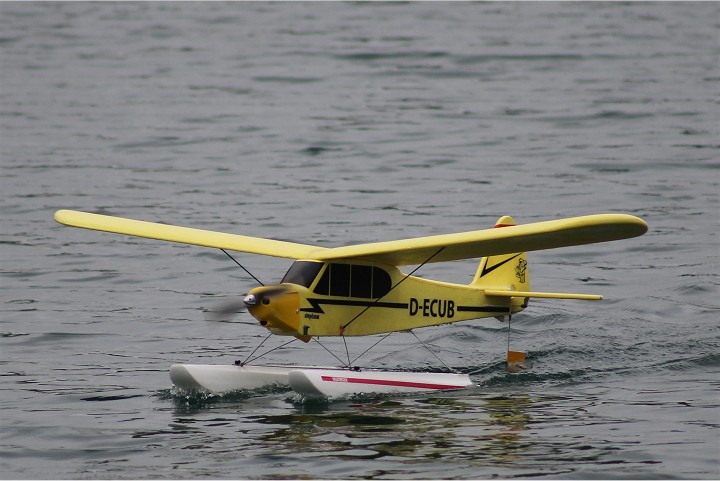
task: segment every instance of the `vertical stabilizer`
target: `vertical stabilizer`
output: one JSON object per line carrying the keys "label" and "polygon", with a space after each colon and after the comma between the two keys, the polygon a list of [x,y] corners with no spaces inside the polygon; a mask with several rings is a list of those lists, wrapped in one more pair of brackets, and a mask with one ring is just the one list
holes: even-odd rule
{"label": "vertical stabilizer", "polygon": [[[528,265],[525,253],[515,253],[486,257],[482,257],[477,271],[471,285],[491,289],[496,289],[520,291],[530,291],[530,287]],[[517,225],[511,216],[503,216],[496,223],[495,228],[502,228]]]}

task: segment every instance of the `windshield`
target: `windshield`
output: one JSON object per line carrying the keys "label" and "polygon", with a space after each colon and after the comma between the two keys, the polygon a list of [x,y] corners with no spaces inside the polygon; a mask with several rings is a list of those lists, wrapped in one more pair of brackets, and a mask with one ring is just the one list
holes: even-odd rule
{"label": "windshield", "polygon": [[282,279],[281,283],[290,283],[300,285],[309,288],[315,278],[324,264],[320,262],[304,261],[296,261],[290,268]]}

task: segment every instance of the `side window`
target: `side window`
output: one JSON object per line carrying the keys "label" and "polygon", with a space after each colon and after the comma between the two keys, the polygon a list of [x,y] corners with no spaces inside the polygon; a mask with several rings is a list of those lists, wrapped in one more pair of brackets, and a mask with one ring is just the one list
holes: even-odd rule
{"label": "side window", "polygon": [[314,292],[321,295],[329,295],[345,297],[368,298],[379,298],[387,294],[393,285],[389,274],[381,268],[370,266],[340,264],[332,263],[327,265],[326,269],[315,287]]}
{"label": "side window", "polygon": [[328,264],[322,276],[319,280],[314,290],[315,293],[322,295],[329,295],[330,278],[331,264]]}
{"label": "side window", "polygon": [[330,278],[331,282],[330,287],[330,295],[337,296],[348,297],[350,294],[350,272],[351,266],[346,264],[330,264]]}
{"label": "side window", "polygon": [[369,298],[371,297],[372,283],[372,266],[353,265],[351,271],[351,297]]}
{"label": "side window", "polygon": [[372,298],[378,298],[383,296],[387,294],[390,290],[392,286],[392,282],[390,277],[388,273],[382,269],[377,267],[373,267],[372,274]]}

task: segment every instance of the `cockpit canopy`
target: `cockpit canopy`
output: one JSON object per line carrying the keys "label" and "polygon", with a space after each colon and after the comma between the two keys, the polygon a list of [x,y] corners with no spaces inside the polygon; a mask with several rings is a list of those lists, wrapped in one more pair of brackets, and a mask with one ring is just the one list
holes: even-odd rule
{"label": "cockpit canopy", "polygon": [[313,293],[320,295],[376,299],[382,297],[388,293],[392,286],[391,276],[383,269],[376,266],[340,263],[325,263],[313,261],[297,261],[290,268],[280,283],[293,283],[310,289],[314,283]]}
{"label": "cockpit canopy", "polygon": [[290,283],[299,285],[308,288],[310,287],[324,265],[322,262],[308,261],[296,261],[291,266],[281,281],[281,283]]}

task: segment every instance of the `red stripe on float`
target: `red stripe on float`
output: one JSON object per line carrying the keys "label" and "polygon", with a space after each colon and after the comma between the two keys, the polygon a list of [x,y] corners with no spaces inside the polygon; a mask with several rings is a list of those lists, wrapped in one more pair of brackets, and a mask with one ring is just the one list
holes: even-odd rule
{"label": "red stripe on float", "polygon": [[459,389],[464,386],[427,383],[386,380],[378,379],[370,379],[356,378],[337,376],[321,376],[321,380],[329,382],[340,382],[358,384],[383,385],[389,386],[404,387],[423,389],[445,390],[452,389]]}
{"label": "red stripe on float", "polygon": [[493,227],[498,228],[507,227],[516,226],[516,224],[497,224]]}

